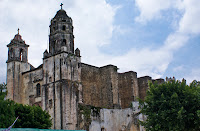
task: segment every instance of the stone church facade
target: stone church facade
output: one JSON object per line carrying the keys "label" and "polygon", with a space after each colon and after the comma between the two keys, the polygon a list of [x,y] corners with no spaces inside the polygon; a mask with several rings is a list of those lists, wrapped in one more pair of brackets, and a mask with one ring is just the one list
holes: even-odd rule
{"label": "stone church facade", "polygon": [[[19,103],[31,105],[37,105],[42,107],[42,109],[48,111],[52,117],[53,129],[79,129],[102,130],[106,130],[108,125],[101,126],[103,122],[100,122],[99,127],[90,125],[98,118],[92,117],[88,126],[86,121],[84,121],[84,115],[81,115],[80,105],[89,107],[98,107],[98,109],[102,109],[99,118],[102,117],[101,113],[111,112],[119,115],[121,111],[127,112],[131,112],[129,109],[132,102],[139,98],[144,99],[148,85],[148,81],[154,81],[148,76],[138,78],[136,72],[131,71],[123,73],[117,73],[117,66],[112,65],[108,65],[101,67],[92,66],[81,62],[81,57],[79,49],[74,50],[74,40],[72,20],[67,14],[65,10],[60,9],[51,21],[50,27],[49,44],[49,53],[46,49],[43,54],[43,63],[35,69],[28,61],[28,49],[29,45],[25,43],[21,36],[18,32],[8,45],[7,76],[7,84],[8,94],[7,98]],[[124,125],[127,130],[129,124],[124,123],[115,129],[121,131]],[[157,81],[161,83],[165,80],[159,78]],[[106,117],[99,120],[105,121]]]}

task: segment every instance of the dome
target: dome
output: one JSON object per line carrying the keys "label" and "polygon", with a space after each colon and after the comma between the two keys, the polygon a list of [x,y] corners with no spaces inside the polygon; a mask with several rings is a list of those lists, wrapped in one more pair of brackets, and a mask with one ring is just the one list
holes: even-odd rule
{"label": "dome", "polygon": [[21,35],[20,34],[16,34],[14,38],[14,40],[23,41]]}
{"label": "dome", "polygon": [[62,17],[63,18],[69,17],[66,13],[66,11],[62,9],[61,9],[58,11],[57,12],[54,18]]}
{"label": "dome", "polygon": [[12,41],[17,41],[23,44],[25,44],[25,42],[22,38],[22,37],[19,33],[15,35]]}
{"label": "dome", "polygon": [[26,47],[30,46],[26,44],[24,40],[23,40],[21,35],[20,35],[18,31],[18,35],[17,33],[8,45],[7,46],[7,47],[11,46],[15,44],[18,44],[19,46],[19,44],[24,46],[28,46]]}

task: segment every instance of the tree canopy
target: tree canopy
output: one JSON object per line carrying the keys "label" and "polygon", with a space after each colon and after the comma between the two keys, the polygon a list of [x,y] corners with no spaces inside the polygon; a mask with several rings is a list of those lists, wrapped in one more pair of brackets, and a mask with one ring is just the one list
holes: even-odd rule
{"label": "tree canopy", "polygon": [[9,127],[15,119],[14,104],[14,102],[10,100],[4,100],[6,95],[6,85],[7,84],[3,83],[1,84],[0,85],[0,128],[7,127]]}
{"label": "tree canopy", "polygon": [[6,84],[2,83],[4,84],[0,84],[0,128],[7,128],[13,123],[17,116],[18,117],[19,115],[19,118],[16,123],[15,122],[14,128],[35,128],[46,129],[50,128],[52,124],[51,121],[49,113],[48,114],[45,110],[44,112],[41,107],[37,106],[32,106],[19,104],[14,102],[14,101],[7,99],[5,99],[6,91]]}
{"label": "tree canopy", "polygon": [[142,113],[146,116],[146,120],[140,123],[146,128],[147,131],[159,131],[157,130],[169,131],[173,130],[174,131],[193,131],[200,130],[200,88],[199,84],[200,82],[194,81],[189,85],[187,85],[185,81],[180,82],[178,81],[173,81],[169,82],[166,82],[162,84],[160,84],[154,83],[156,84],[149,83],[149,90],[147,91],[147,95],[144,101],[140,100],[141,113]]}
{"label": "tree canopy", "polygon": [[15,113],[15,117],[19,116],[19,118],[15,124],[15,128],[35,128],[46,129],[50,128],[52,124],[51,123],[50,115],[45,111],[43,111],[41,107],[37,106],[33,106],[18,104],[16,103],[14,106]]}
{"label": "tree canopy", "polygon": [[8,86],[4,83],[0,84],[0,100],[3,100],[5,97],[7,92],[6,91],[6,86]]}

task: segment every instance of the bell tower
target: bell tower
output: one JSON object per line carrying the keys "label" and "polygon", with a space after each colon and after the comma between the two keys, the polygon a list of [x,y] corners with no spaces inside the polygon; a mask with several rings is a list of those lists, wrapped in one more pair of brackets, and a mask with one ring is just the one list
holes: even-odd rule
{"label": "bell tower", "polygon": [[42,96],[41,94],[42,102],[42,108],[50,113],[52,120],[52,129],[61,129],[76,130],[78,121],[77,115],[78,103],[82,103],[82,95],[81,72],[81,65],[80,67],[81,60],[80,51],[78,48],[74,53],[74,40],[72,20],[66,13],[66,11],[62,9],[62,3],[61,5],[61,9],[57,11],[57,12],[54,18],[52,18],[50,26],[49,45],[49,52],[46,50],[43,55],[43,79]]}
{"label": "bell tower", "polygon": [[7,62],[15,61],[26,62],[28,61],[28,49],[29,45],[26,44],[25,41],[24,41],[19,33],[19,29],[18,28],[18,32],[15,36],[14,39],[12,39],[10,43],[7,45],[8,49],[8,60]]}
{"label": "bell tower", "polygon": [[50,28],[49,45],[49,53],[51,53],[51,55],[60,54],[58,53],[65,51],[63,52],[74,53],[74,37],[73,32],[72,19],[67,15],[65,10],[62,9],[62,5],[61,3],[61,8],[57,13],[53,19],[51,21]]}
{"label": "bell tower", "polygon": [[22,72],[24,72],[30,70],[30,65],[28,62],[28,50],[29,44],[28,46],[22,38],[23,37],[19,34],[19,30],[18,28],[18,32],[7,46],[8,48],[8,52],[7,69],[7,87],[8,91],[7,98],[15,101],[16,102],[21,103],[21,90]]}

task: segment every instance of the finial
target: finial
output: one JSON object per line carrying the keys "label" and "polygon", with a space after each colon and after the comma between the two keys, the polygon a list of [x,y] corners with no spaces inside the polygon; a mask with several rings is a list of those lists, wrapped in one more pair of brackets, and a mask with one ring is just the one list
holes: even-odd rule
{"label": "finial", "polygon": [[63,5],[62,2],[60,6],[61,6],[61,10]]}
{"label": "finial", "polygon": [[19,35],[19,30],[20,30],[18,27],[18,33]]}

